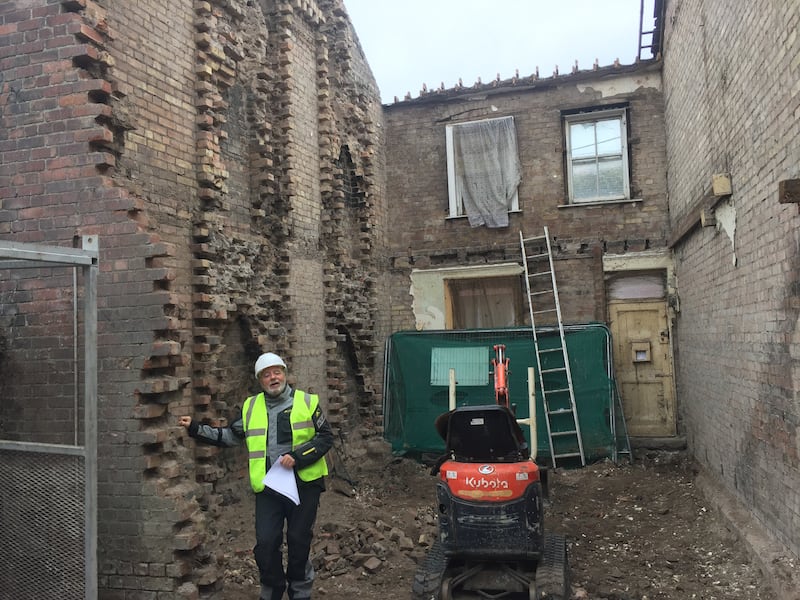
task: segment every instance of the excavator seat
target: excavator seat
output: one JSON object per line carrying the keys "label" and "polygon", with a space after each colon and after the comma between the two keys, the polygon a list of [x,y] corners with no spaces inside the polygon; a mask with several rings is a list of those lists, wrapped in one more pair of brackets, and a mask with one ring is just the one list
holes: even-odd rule
{"label": "excavator seat", "polygon": [[494,404],[480,406],[460,407],[439,416],[436,420],[435,425],[439,434],[446,441],[446,455],[451,456],[458,462],[517,462],[525,460],[530,456],[529,448],[522,431],[512,412],[505,406]]}

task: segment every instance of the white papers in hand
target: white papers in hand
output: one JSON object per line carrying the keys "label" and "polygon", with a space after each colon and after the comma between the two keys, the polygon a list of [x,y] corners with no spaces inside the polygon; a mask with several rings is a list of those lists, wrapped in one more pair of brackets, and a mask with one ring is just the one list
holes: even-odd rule
{"label": "white papers in hand", "polygon": [[293,469],[282,466],[277,460],[266,474],[263,483],[268,487],[283,495],[293,501],[295,505],[299,505],[300,501],[294,471]]}

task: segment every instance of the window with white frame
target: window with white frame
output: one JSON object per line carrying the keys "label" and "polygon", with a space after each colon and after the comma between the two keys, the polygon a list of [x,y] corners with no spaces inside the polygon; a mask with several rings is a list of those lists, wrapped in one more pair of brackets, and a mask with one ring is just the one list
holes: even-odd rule
{"label": "window with white frame", "polygon": [[587,203],[630,199],[630,193],[627,142],[627,125],[625,109],[603,110],[564,116],[567,153],[566,161],[570,203]]}
{"label": "window with white frame", "polygon": [[449,198],[449,217],[467,216],[471,226],[508,227],[508,212],[519,210],[517,189],[521,179],[521,170],[518,155],[516,134],[513,116],[450,125],[446,126],[446,138]]}

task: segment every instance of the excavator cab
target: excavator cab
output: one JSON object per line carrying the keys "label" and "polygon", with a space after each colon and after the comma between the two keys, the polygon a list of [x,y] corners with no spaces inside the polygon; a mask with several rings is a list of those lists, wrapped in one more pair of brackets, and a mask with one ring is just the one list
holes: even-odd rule
{"label": "excavator cab", "polygon": [[509,409],[499,404],[473,407],[462,407],[439,416],[435,423],[436,430],[446,443],[445,453],[460,462],[516,462],[527,460],[530,456],[528,445],[521,428]]}

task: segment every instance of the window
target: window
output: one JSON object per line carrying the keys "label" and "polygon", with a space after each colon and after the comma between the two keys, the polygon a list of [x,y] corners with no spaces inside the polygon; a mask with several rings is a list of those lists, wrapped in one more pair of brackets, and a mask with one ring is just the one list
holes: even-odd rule
{"label": "window", "polygon": [[[460,285],[474,288],[483,282],[491,289],[486,293],[505,294],[508,302],[513,296],[514,308],[505,313],[506,317],[483,324],[487,326],[523,325],[528,312],[526,298],[521,291],[525,287],[524,270],[519,262],[426,269],[413,269],[410,276],[411,280],[412,309],[417,330],[435,330],[454,329],[454,319],[460,324],[467,321],[458,290]],[[522,312],[515,317],[508,317],[512,314]]]}
{"label": "window", "polygon": [[571,203],[582,203],[621,200],[630,198],[629,185],[627,149],[627,126],[625,109],[611,111],[607,110],[565,116],[569,197]]}
{"label": "window", "polygon": [[445,280],[445,292],[448,302],[447,329],[468,329],[518,326],[524,323],[524,311],[522,289],[519,277],[489,277],[477,279],[453,279]]}
{"label": "window", "polygon": [[430,385],[435,386],[449,386],[449,372],[451,368],[455,369],[458,385],[481,386],[489,384],[489,371],[486,367],[489,363],[492,347],[483,346],[462,348],[448,347],[433,347],[431,355],[431,368]]}
{"label": "window", "polygon": [[522,176],[518,156],[516,135],[513,117],[503,117],[446,126],[446,141],[448,165],[449,217],[467,216],[471,226],[508,227],[508,212],[519,209],[517,189]]}
{"label": "window", "polygon": [[662,299],[666,297],[666,273],[662,272],[620,272],[611,274],[607,279],[606,285],[608,297],[610,301],[620,300],[627,301],[646,299]]}

